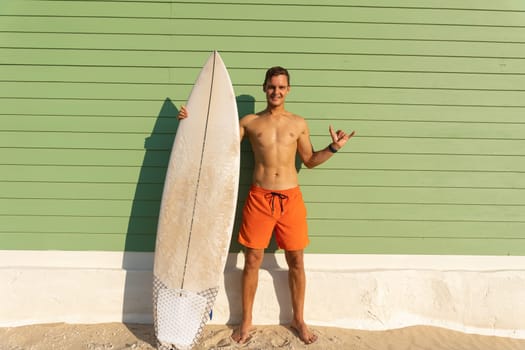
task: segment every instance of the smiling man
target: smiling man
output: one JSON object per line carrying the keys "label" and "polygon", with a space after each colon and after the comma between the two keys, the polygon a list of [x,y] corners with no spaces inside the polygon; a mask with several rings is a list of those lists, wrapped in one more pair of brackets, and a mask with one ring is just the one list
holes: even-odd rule
{"label": "smiling man", "polygon": [[263,89],[266,95],[267,105],[266,109],[258,113],[245,116],[240,122],[240,134],[249,138],[254,153],[255,165],[252,181],[252,185],[243,210],[243,220],[239,235],[239,241],[245,248],[245,264],[242,283],[242,298],[243,316],[241,326],[233,333],[233,339],[240,343],[246,342],[252,327],[252,311],[258,280],[259,269],[263,260],[264,249],[268,247],[273,232],[276,236],[276,240],[280,248],[284,250],[289,269],[289,282],[292,302],[293,316],[291,327],[296,330],[301,340],[307,344],[315,342],[317,337],[307,326],[304,320],[304,307],[306,282],[303,257],[303,251],[309,243],[306,219],[306,210],[298,183],[298,176],[295,164],[296,152],[308,168],[312,168],[326,161],[345,144],[355,133],[347,134],[342,131],[334,132],[333,127],[328,127],[333,141],[327,147],[317,152],[313,150],[306,121],[301,117],[291,113],[285,109],[285,100],[290,90],[290,79],[288,71],[281,67],[272,67],[266,73]]}
{"label": "smiling man", "polygon": [[[263,89],[266,95],[267,105],[263,111],[243,117],[240,121],[240,138],[248,137],[252,147],[255,162],[252,183],[243,211],[243,217],[238,240],[245,248],[245,263],[242,279],[242,323],[232,336],[233,340],[241,344],[248,341],[252,327],[252,312],[258,281],[259,270],[264,256],[264,251],[268,246],[273,233],[280,249],[284,249],[289,271],[289,283],[291,295],[293,315],[292,327],[304,343],[309,344],[317,341],[317,337],[304,322],[304,308],[306,280],[304,266],[304,250],[309,242],[307,228],[306,209],[299,186],[295,159],[297,152],[308,169],[323,163],[333,156],[356,132],[348,134],[340,130],[336,132],[330,125],[329,130],[332,141],[325,149],[314,151],[305,119],[289,112],[285,108],[285,101],[290,89],[290,77],[288,71],[281,67],[272,67],[266,73]],[[186,109],[182,108],[179,118],[183,119],[187,117]]]}

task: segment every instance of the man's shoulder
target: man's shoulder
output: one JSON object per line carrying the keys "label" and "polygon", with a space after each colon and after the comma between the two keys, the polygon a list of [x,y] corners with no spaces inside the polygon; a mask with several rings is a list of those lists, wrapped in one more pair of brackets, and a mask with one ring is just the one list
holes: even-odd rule
{"label": "man's shoulder", "polygon": [[241,123],[246,123],[251,121],[259,117],[258,114],[252,113],[253,114],[248,114],[242,117],[240,120]]}
{"label": "man's shoulder", "polygon": [[290,112],[290,116],[296,120],[297,121],[301,122],[305,122],[305,118],[297,114],[291,113]]}
{"label": "man's shoulder", "polygon": [[307,123],[305,118],[301,116],[296,114],[290,113],[290,118],[295,124],[300,125],[306,125]]}

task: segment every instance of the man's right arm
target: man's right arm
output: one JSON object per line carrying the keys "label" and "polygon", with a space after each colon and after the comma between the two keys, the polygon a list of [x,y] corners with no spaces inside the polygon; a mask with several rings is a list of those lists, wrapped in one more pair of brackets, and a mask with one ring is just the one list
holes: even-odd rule
{"label": "man's right arm", "polygon": [[254,120],[257,116],[256,114],[248,114],[240,119],[239,123],[240,131],[240,141],[242,141],[246,133],[246,128],[249,123]]}

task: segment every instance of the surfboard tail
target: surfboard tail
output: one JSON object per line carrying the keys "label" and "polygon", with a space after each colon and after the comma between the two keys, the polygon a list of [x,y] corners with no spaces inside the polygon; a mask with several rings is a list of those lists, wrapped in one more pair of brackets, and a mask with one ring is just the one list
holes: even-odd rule
{"label": "surfboard tail", "polygon": [[154,308],[155,328],[155,332],[160,350],[169,349],[190,350],[196,345],[206,324],[210,320],[212,310],[218,291],[218,287],[197,292],[181,289],[176,289],[169,288],[161,282],[158,278],[154,277],[153,304]]}

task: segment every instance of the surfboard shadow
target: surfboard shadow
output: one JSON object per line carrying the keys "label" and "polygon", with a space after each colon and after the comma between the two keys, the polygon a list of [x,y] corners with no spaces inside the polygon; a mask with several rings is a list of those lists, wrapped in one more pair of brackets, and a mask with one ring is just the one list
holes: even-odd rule
{"label": "surfboard shadow", "polygon": [[162,192],[171,150],[179,123],[177,117],[179,111],[170,99],[166,98],[161,107],[150,135],[145,138],[144,147],[145,151],[134,195],[126,233],[125,248],[122,267],[126,272],[123,301],[122,316],[123,322],[127,324],[128,329],[140,339],[155,346],[155,341],[153,325],[147,329],[134,327],[131,323],[151,323],[152,315],[152,285],[153,253],[155,246],[156,232]]}
{"label": "surfboard shadow", "polygon": [[[230,310],[229,318],[227,324],[232,325],[236,325],[240,323],[242,318],[242,310],[241,306],[242,296],[241,290],[242,268],[237,267],[237,255],[242,253],[243,249],[241,245],[237,242],[237,238],[242,218],[242,209],[250,187],[252,182],[252,176],[254,168],[254,158],[250,143],[247,139],[244,139],[241,145],[241,156],[240,181],[235,222],[232,237],[230,249],[230,253],[227,260],[224,278],[225,292],[227,297]],[[265,251],[265,259],[261,267],[261,270],[268,272],[272,280],[277,301],[279,305],[279,320],[280,324],[288,324],[292,319],[292,308],[288,282],[288,270],[280,266],[277,259],[278,247],[274,237],[273,236],[269,246]],[[236,97],[240,117],[250,114],[255,113],[255,98],[250,95],[240,95]],[[296,159],[295,165],[298,172],[301,170],[302,162],[298,155]]]}

